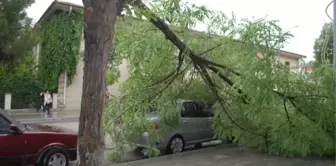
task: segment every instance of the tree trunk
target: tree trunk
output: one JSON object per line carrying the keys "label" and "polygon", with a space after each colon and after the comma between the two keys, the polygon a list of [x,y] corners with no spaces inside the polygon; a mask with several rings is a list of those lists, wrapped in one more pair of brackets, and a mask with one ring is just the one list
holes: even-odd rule
{"label": "tree trunk", "polygon": [[85,43],[84,66],[83,86],[82,93],[82,98],[80,118],[78,137],[79,159],[79,166],[102,166],[104,163],[104,140],[103,119],[102,117],[104,108],[105,92],[105,80],[107,65],[109,51],[114,34],[114,26],[117,14],[116,5],[117,0],[83,0],[84,8],[84,35]]}

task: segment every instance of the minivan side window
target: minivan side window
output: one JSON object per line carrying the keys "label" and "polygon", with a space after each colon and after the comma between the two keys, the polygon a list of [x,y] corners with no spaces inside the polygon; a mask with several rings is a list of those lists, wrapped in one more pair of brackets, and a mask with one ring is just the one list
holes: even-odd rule
{"label": "minivan side window", "polygon": [[203,110],[202,106],[195,102],[184,102],[182,105],[181,115],[182,117],[197,118],[209,117],[209,115],[205,112]]}
{"label": "minivan side window", "polygon": [[214,116],[211,106],[207,104],[201,103],[200,102],[201,112],[201,116],[204,117],[213,117]]}
{"label": "minivan side window", "polygon": [[214,114],[211,108],[206,108],[208,109],[203,109],[204,116],[207,117],[213,117],[214,115]]}
{"label": "minivan side window", "polygon": [[184,102],[182,103],[181,112],[181,116],[184,117],[195,117],[197,115],[196,108],[193,102]]}

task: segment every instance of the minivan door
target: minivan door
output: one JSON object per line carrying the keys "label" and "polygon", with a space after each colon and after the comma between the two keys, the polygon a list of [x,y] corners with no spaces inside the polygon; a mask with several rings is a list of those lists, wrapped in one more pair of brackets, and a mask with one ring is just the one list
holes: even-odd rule
{"label": "minivan door", "polygon": [[206,123],[205,121],[206,125],[205,123],[206,128],[204,129],[205,131],[205,138],[208,139],[213,139],[214,137],[214,133],[212,127],[213,119],[213,115],[214,115],[212,111],[211,107],[203,107],[202,111],[202,115],[205,117]]}
{"label": "minivan door", "polygon": [[197,113],[198,111],[197,119],[197,123],[199,131],[198,136],[198,140],[202,141],[206,141],[211,140],[213,136],[212,131],[211,124],[212,126],[212,117],[210,116],[208,111],[205,106],[206,105],[201,102],[195,102],[197,105]]}
{"label": "minivan door", "polygon": [[181,108],[180,128],[181,130],[180,132],[184,139],[187,144],[190,143],[191,143],[197,139],[199,134],[201,131],[198,127],[199,120],[196,118],[198,117],[197,108],[194,102],[190,101],[186,101],[182,103]]}

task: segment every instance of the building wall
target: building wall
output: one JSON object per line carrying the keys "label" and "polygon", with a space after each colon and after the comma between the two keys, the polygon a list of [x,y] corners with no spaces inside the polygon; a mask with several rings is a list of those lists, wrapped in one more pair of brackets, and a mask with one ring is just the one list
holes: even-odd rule
{"label": "building wall", "polygon": [[[78,63],[77,68],[77,72],[71,85],[68,85],[66,89],[65,105],[64,109],[66,110],[73,111],[80,110],[81,102],[82,89],[83,85],[84,65],[83,57],[84,53],[84,40],[82,40],[80,50],[81,58]],[[121,95],[118,88],[120,83],[128,79],[128,72],[127,63],[126,61],[122,61],[124,62],[119,66],[120,72],[120,77],[116,84],[107,86],[111,95],[117,96]]]}
{"label": "building wall", "polygon": [[298,59],[291,58],[286,56],[282,56],[280,53],[279,60],[280,62],[284,64],[286,63],[284,62],[289,62],[290,66],[288,67],[293,68],[294,68],[298,67],[299,63]]}
{"label": "building wall", "polygon": [[79,61],[77,65],[76,71],[77,71],[71,84],[66,87],[65,101],[65,105],[64,109],[69,110],[80,110],[81,103],[81,99],[83,82],[83,78],[84,70],[83,71],[84,65],[83,59],[84,47],[84,40],[81,40],[80,49],[79,51],[80,57]]}
{"label": "building wall", "polygon": [[80,109],[82,93],[83,78],[84,70],[83,72],[84,63],[82,59],[80,59],[77,66],[77,72],[71,84],[67,86],[66,90],[65,99],[65,107],[63,107],[67,110],[78,110]]}

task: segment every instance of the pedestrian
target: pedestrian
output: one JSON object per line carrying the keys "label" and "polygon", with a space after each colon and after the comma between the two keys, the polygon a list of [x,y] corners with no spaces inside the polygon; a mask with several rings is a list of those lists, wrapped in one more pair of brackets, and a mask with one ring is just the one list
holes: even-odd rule
{"label": "pedestrian", "polygon": [[36,110],[38,111],[43,110],[44,112],[44,92],[41,92],[40,95],[40,105],[39,109]]}
{"label": "pedestrian", "polygon": [[44,111],[47,110],[48,112],[48,114],[50,114],[50,110],[52,106],[52,100],[51,95],[48,90],[44,93]]}
{"label": "pedestrian", "polygon": [[108,88],[106,86],[105,93],[105,98],[108,100],[110,98],[110,94]]}
{"label": "pedestrian", "polygon": [[108,89],[108,87],[106,87],[105,92],[105,96],[104,103],[106,104],[110,98],[111,95]]}

